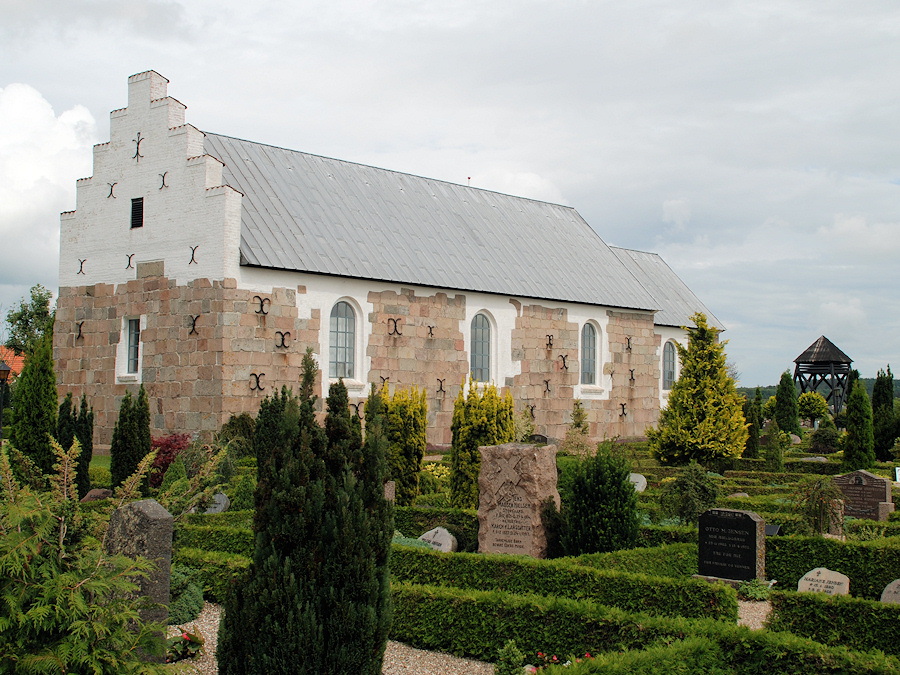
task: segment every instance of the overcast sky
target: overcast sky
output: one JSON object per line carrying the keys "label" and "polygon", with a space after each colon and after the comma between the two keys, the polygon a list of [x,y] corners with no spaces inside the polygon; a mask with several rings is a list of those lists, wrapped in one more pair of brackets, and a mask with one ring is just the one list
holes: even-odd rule
{"label": "overcast sky", "polygon": [[741,385],[774,384],[802,351],[824,333],[852,358],[864,377],[897,359],[900,309],[900,4],[895,0],[745,0],[515,1],[311,0],[259,3],[228,0],[0,0],[0,299],[3,315],[36,283],[57,287],[59,212],[75,208],[75,179],[92,174],[91,145],[108,140],[110,111],[127,105],[127,76],[152,68],[170,79],[169,94],[187,105],[187,121],[203,130],[464,184],[574,206],[608,244],[659,252],[726,327],[727,353],[741,373]]}

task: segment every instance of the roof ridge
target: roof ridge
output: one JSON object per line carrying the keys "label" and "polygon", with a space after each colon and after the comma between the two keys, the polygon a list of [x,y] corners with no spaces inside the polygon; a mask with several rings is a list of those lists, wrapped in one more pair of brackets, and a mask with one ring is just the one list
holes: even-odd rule
{"label": "roof ridge", "polygon": [[512,198],[550,205],[575,211],[575,207],[569,205],[526,197],[475,186],[465,185],[444,179],[434,178],[417,174],[380,167],[362,162],[356,162],[285,147],[269,143],[265,143],[219,133],[200,130],[206,135],[211,135],[245,143],[273,148],[279,150],[310,156],[331,161],[363,167],[385,172],[444,184]]}

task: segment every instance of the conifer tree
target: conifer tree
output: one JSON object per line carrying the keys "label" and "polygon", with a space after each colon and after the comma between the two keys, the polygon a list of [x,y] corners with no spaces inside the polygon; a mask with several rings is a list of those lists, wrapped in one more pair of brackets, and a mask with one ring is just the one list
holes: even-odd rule
{"label": "conifer tree", "polygon": [[110,450],[111,485],[114,490],[135,471],[139,463],[151,450],[150,419],[149,404],[145,388],[141,385],[137,399],[133,400],[130,392],[126,392],[120,407],[119,415],[115,425]]}
{"label": "conifer tree", "polygon": [[771,472],[782,472],[784,469],[784,453],[790,442],[789,436],[780,429],[777,419],[772,419],[766,430],[765,441],[765,451],[766,469]]}
{"label": "conifer tree", "polygon": [[606,441],[599,446],[595,455],[587,457],[580,463],[572,484],[570,498],[563,505],[563,514],[566,524],[561,539],[568,556],[632,548],[636,545],[639,533],[639,521],[637,511],[637,494],[629,478],[629,468],[624,459],[615,457],[612,451],[613,441]]}
{"label": "conifer tree", "polygon": [[54,436],[62,448],[70,448],[75,437],[75,417],[77,417],[77,410],[74,411],[74,418],[73,415],[73,401],[71,392],[69,392],[63,401],[59,406],[57,418],[57,425]]}
{"label": "conifer tree", "polygon": [[857,381],[854,386],[847,403],[846,432],[841,444],[843,453],[842,470],[849,471],[872,468],[875,464],[874,439],[871,406],[865,389],[861,382]]}
{"label": "conifer tree", "polygon": [[48,332],[38,343],[32,354],[26,358],[25,365],[17,381],[14,396],[14,407],[15,413],[12,428],[12,441],[17,449],[32,460],[44,475],[51,474],[54,458],[50,440],[56,433],[58,399],[52,359],[52,332]]}
{"label": "conifer tree", "polygon": [[427,415],[427,406],[426,391],[414,387],[410,390],[397,388],[391,396],[385,387],[381,393],[386,411],[385,419],[389,441],[388,460],[390,475],[396,482],[396,502],[398,506],[410,506],[419,492],[419,476],[426,447]]}
{"label": "conifer tree", "polygon": [[[381,396],[372,391],[368,402],[365,446],[359,445],[359,427],[351,420],[346,389],[341,381],[330,388],[324,430],[316,423],[313,389],[317,365],[307,351],[296,412],[297,429],[285,436],[285,417],[290,415],[292,396],[285,390],[262,402],[254,433],[258,470],[253,563],[244,578],[236,582],[229,593],[219,631],[218,660],[222,675],[269,673],[380,675],[390,620],[388,558],[393,527],[392,508],[383,495],[386,441],[381,411]],[[293,436],[292,445],[285,445],[287,436]]]}
{"label": "conifer tree", "polygon": [[93,409],[88,407],[86,395],[82,394],[80,409],[75,420],[75,436],[81,446],[82,450],[77,469],[76,482],[79,498],[84,497],[90,489],[89,467],[92,458],[93,442],[93,424],[94,416]]}
{"label": "conifer tree", "polygon": [[891,461],[893,457],[892,449],[898,434],[898,418],[894,409],[894,390],[893,375],[888,364],[886,371],[879,370],[874,384],[872,400],[874,443],[875,454],[878,461]]}
{"label": "conifer tree", "polygon": [[724,349],[725,342],[718,342],[718,330],[709,326],[705,314],[698,313],[691,317],[697,327],[690,330],[688,348],[675,343],[682,365],[681,375],[671,388],[666,408],[662,410],[657,428],[647,428],[647,434],[653,455],[665,464],[686,464],[692,459],[704,463],[723,458],[740,456],[744,449],[748,433],[742,409],[741,397],[737,394],[734,381],[727,373]]}
{"label": "conifer tree", "polygon": [[452,434],[450,488],[452,506],[459,508],[478,508],[478,479],[480,471],[480,446],[491,446],[515,441],[515,417],[513,400],[508,391],[502,399],[494,385],[486,386],[482,395],[474,381],[470,379],[468,387],[462,387],[455,402],[451,428]]}
{"label": "conifer tree", "polygon": [[789,371],[783,371],[776,392],[775,418],[781,430],[790,434],[800,435],[798,397],[795,385]]}
{"label": "conifer tree", "polygon": [[761,410],[761,395],[760,390],[757,386],[755,398],[748,400],[745,404],[745,416],[748,426],[748,437],[742,457],[749,459],[755,459],[759,458],[760,442]]}

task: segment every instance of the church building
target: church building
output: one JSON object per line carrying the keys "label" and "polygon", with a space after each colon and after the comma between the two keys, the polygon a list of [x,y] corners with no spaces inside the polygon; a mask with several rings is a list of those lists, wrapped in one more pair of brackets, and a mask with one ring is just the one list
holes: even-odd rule
{"label": "church building", "polygon": [[127,107],[111,112],[109,142],[94,146],[93,176],[77,180],[76,210],[61,214],[60,273],[54,342],[60,396],[87,394],[95,410],[96,444],[109,444],[122,396],[143,384],[149,396],[153,435],[180,432],[209,437],[234,414],[257,411],[263,397],[285,385],[297,389],[303,353],[311,347],[319,366],[318,394],[326,395],[328,383],[343,378],[354,405],[363,402],[371,386],[416,387],[427,392],[429,443],[448,444],[454,399],[470,377],[510,392],[517,408],[533,415],[538,433],[563,438],[575,398],[583,401],[593,438],[641,436],[655,422],[679,370],[673,342],[687,343],[685,329],[695,311],[705,312],[713,326],[722,327],[658,255],[608,246],[573,208],[323,157],[201,131],[185,121],[185,105],[167,95],[168,80],[152,70],[129,77]]}

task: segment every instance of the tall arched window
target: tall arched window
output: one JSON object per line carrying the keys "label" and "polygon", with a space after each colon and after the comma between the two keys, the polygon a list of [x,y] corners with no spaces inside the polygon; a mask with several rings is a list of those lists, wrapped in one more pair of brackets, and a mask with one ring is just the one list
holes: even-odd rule
{"label": "tall arched window", "polygon": [[355,312],[348,302],[340,301],[333,307],[330,317],[330,339],[329,356],[330,378],[354,378],[355,346],[356,342],[355,333]]}
{"label": "tall arched window", "polygon": [[597,333],[595,327],[589,323],[585,323],[582,330],[581,375],[581,384],[596,385],[597,375]]}
{"label": "tall arched window", "polygon": [[663,390],[670,390],[675,382],[676,358],[676,350],[674,345],[670,340],[664,344],[663,363]]}
{"label": "tall arched window", "polygon": [[474,318],[471,325],[471,375],[474,380],[480,382],[490,382],[491,327],[488,318],[483,314],[477,314]]}

